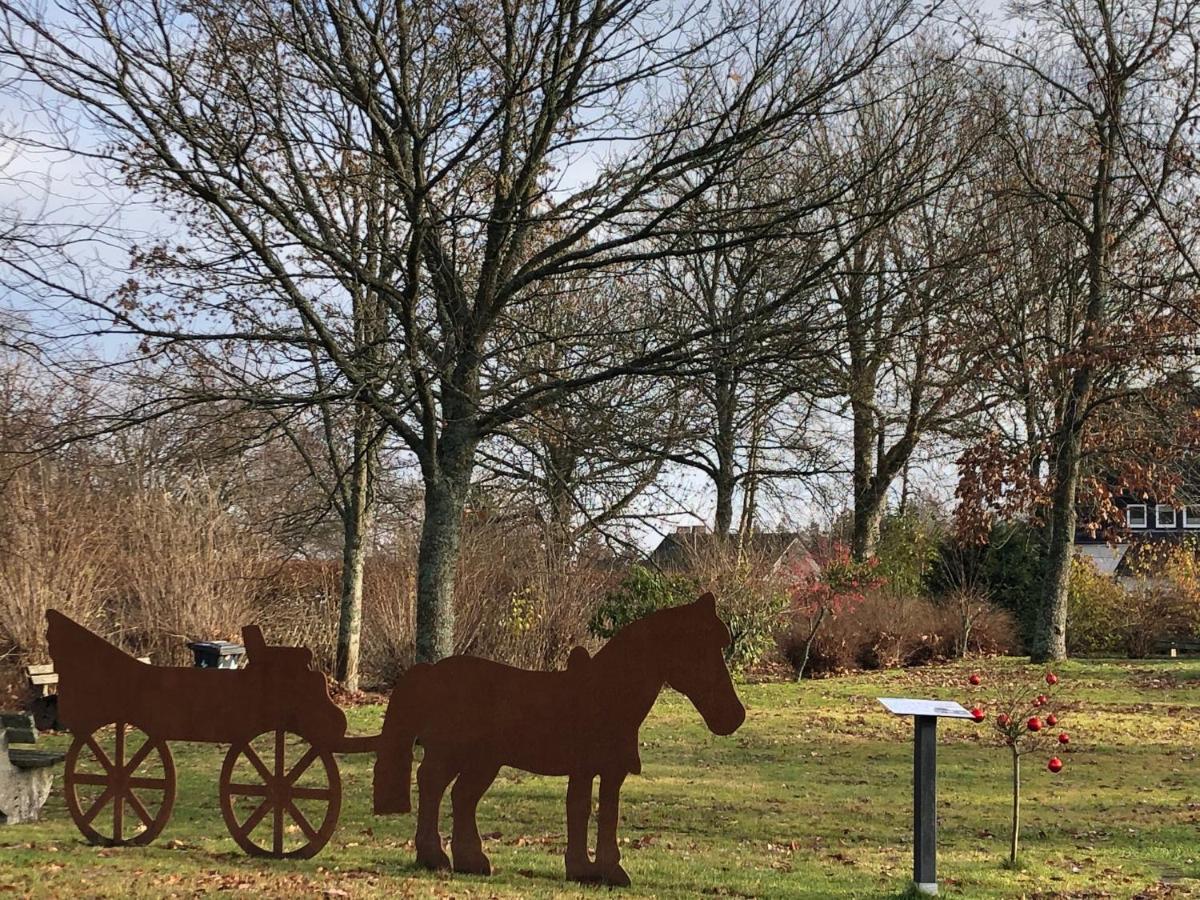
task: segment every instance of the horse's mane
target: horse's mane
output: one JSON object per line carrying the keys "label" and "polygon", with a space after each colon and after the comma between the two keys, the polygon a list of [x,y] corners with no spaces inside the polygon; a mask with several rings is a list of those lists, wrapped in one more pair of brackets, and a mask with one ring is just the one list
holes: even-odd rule
{"label": "horse's mane", "polygon": [[595,658],[607,655],[610,650],[615,653],[626,651],[640,644],[647,643],[655,646],[661,643],[657,638],[657,633],[673,619],[678,618],[691,606],[686,604],[680,606],[665,608],[633,621],[624,626],[596,653]]}

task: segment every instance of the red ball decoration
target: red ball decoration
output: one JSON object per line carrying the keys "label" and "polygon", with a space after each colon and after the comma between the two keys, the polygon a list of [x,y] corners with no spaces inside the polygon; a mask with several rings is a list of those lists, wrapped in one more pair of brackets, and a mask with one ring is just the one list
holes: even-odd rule
{"label": "red ball decoration", "polygon": [[1059,757],[1053,757],[1048,761],[1047,768],[1053,773],[1058,773],[1063,767],[1064,763]]}
{"label": "red ball decoration", "polygon": [[1030,717],[1027,722],[1027,727],[1029,731],[1036,732],[1041,730],[1043,726],[1041,719],[1036,716]]}

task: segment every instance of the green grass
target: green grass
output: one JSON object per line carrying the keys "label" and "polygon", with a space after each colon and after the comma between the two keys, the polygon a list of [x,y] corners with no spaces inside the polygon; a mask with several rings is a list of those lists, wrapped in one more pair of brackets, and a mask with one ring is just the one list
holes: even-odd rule
{"label": "green grass", "polygon": [[[743,729],[729,739],[711,736],[683,697],[665,692],[642,731],[644,775],[626,781],[622,816],[623,862],[635,884],[625,897],[909,897],[912,738],[908,721],[890,718],[873,699],[882,695],[966,697],[963,666],[842,677],[809,683],[740,685],[749,713]],[[1090,662],[1064,665],[1064,688],[1077,707],[1063,719],[1073,738],[1064,773],[1052,777],[1033,756],[1026,767],[1022,865],[1007,869],[1007,754],[983,742],[985,732],[971,723],[949,722],[940,726],[939,873],[943,896],[1004,898],[1200,897],[1200,661]],[[345,802],[337,832],[323,853],[311,861],[253,860],[242,855],[225,832],[215,794],[223,747],[176,744],[179,792],[174,816],[159,839],[147,848],[105,849],[84,844],[67,816],[58,779],[40,824],[0,828],[0,893],[42,896],[290,895],[296,897],[603,897],[605,888],[578,889],[562,880],[565,782],[505,770],[480,807],[480,825],[496,874],[489,879],[425,873],[413,867],[412,816],[373,817],[370,813],[371,756],[342,756]],[[376,733],[383,709],[368,706],[349,712],[354,733]],[[983,670],[1019,665],[1004,659],[985,664]]]}

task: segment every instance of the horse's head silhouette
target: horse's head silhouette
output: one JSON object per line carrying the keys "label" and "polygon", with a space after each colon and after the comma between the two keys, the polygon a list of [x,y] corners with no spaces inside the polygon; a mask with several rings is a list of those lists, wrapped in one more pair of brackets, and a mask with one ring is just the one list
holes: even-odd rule
{"label": "horse's head silhouette", "polygon": [[666,611],[663,616],[668,632],[660,642],[663,652],[665,683],[686,696],[698,711],[711,731],[719,735],[728,735],[737,730],[745,720],[745,709],[737,697],[724,657],[724,651],[732,643],[729,629],[718,616],[713,595],[708,592],[692,603]]}

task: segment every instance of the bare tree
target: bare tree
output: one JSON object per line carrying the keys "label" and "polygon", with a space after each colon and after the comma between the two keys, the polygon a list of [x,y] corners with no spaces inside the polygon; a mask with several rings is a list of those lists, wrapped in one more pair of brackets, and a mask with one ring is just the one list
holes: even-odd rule
{"label": "bare tree", "polygon": [[[640,323],[646,339],[619,354],[602,324],[578,339],[569,364],[532,384],[510,365],[513,334],[537,341],[536,316],[526,319],[539,284],[572,273],[630,267],[653,253],[648,240],[675,227],[679,214],[753,146],[805,130],[847,101],[845,86],[919,23],[907,0],[872,0],[852,7],[821,0],[768,9],[753,5],[672,4],[661,0],[597,0],[561,5],[521,2],[494,7],[455,0],[407,0],[401,4],[207,1],[182,7],[156,0],[69,0],[46,13],[30,0],[1,2],[0,55],[30,89],[62,98],[64,110],[100,138],[92,152],[180,217],[187,235],[141,254],[160,277],[107,299],[71,289],[107,330],[136,334],[149,342],[271,345],[287,359],[313,348],[331,375],[331,397],[364,401],[417,458],[425,487],[417,602],[418,658],[434,660],[452,650],[454,576],[463,508],[481,443],[505,427],[587,386],[631,374],[665,371],[688,357],[695,334],[657,339],[654,319]],[[382,366],[356,343],[347,299],[362,286],[389,309],[389,362]],[[382,201],[395,228],[388,240],[352,226],[338,200],[344,188],[368,178],[383,178]],[[846,186],[826,183],[775,214],[782,221],[836,205]],[[703,167],[709,174],[682,196],[662,188]],[[358,251],[364,239],[377,241],[387,267],[376,270]],[[711,231],[712,245],[754,237]],[[287,363],[274,376],[284,385]]]}
{"label": "bare tree", "polygon": [[966,324],[968,312],[982,294],[976,161],[989,130],[988,113],[971,94],[956,60],[925,48],[894,61],[900,76],[870,78],[860,89],[874,101],[827,134],[825,151],[831,166],[863,168],[868,174],[859,181],[855,199],[860,216],[867,217],[897,195],[914,197],[898,215],[882,222],[862,241],[852,229],[837,237],[845,243],[844,265],[829,278],[830,318],[834,324],[823,380],[846,407],[851,423],[853,502],[852,552],[858,560],[874,554],[891,485],[905,472],[919,444],[930,435],[944,434],[968,415],[976,397],[966,390],[976,376],[981,344]]}
{"label": "bare tree", "polygon": [[[763,146],[694,199],[677,232],[659,238],[672,244],[675,251],[653,263],[651,291],[676,314],[669,326],[684,334],[703,334],[695,343],[693,360],[677,371],[673,385],[686,412],[680,437],[666,454],[673,463],[705,477],[715,497],[714,532],[720,535],[753,530],[759,493],[768,483],[828,472],[835,465],[809,439],[802,410],[810,398],[821,393],[812,382],[819,377],[814,362],[824,337],[820,308],[813,294],[795,288],[811,281],[810,269],[821,269],[822,255],[805,237],[803,227],[794,231],[784,223],[754,242],[713,245],[709,233],[716,226],[735,232],[754,232],[765,211],[779,206],[785,197],[808,195],[815,180],[827,177],[806,146]],[[703,169],[682,178],[678,191],[691,192],[694,183],[709,178]],[[741,494],[742,513],[735,517],[735,501]]]}
{"label": "bare tree", "polygon": [[1194,195],[1189,183],[1195,174],[1189,136],[1200,113],[1200,36],[1196,2],[1077,2],[1073,0],[1042,0],[1017,6],[1029,28],[1019,37],[976,35],[988,61],[1005,69],[1010,106],[1004,135],[1020,180],[1020,193],[1045,209],[1055,224],[1073,235],[1073,245],[1061,263],[1073,278],[1058,295],[1064,305],[1052,309],[1048,337],[1054,340],[1050,403],[1053,410],[1045,450],[1048,461],[1048,550],[1040,622],[1031,656],[1039,661],[1066,657],[1067,597],[1085,433],[1095,412],[1148,367],[1179,359],[1180,340],[1195,327],[1195,310],[1180,278],[1196,274],[1187,256],[1178,252],[1191,241]]}

